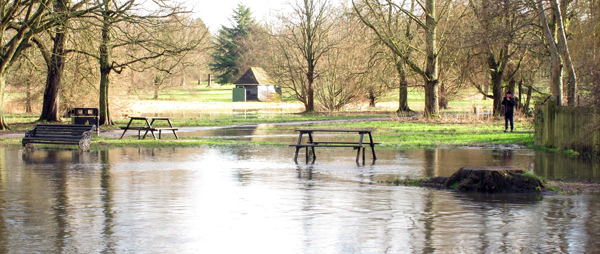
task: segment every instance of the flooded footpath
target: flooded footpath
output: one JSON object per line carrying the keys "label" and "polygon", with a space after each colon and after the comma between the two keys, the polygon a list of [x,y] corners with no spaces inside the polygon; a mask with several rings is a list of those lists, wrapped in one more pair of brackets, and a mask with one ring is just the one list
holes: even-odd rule
{"label": "flooded footpath", "polygon": [[597,165],[552,154],[523,150],[455,149],[420,150],[377,150],[378,161],[357,166],[352,149],[320,149],[315,164],[293,163],[293,148],[273,146],[207,146],[198,148],[121,148],[87,153],[65,150],[25,150],[0,147],[0,253],[302,253],[540,253],[591,253],[600,249],[600,195],[555,195],[521,194],[501,195],[465,194],[436,189],[390,185],[385,182],[401,179],[415,179],[428,176],[448,176],[463,166],[516,166],[552,178],[600,180],[600,171]]}

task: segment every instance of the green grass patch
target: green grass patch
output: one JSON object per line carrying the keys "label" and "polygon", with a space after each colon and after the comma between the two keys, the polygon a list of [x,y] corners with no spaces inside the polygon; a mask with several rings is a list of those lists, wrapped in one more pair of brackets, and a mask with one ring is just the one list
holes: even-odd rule
{"label": "green grass patch", "polygon": [[532,178],[545,184],[546,183],[549,181],[544,177],[539,176],[533,173],[528,171],[524,171],[523,174],[523,175],[527,177]]}
{"label": "green grass patch", "polygon": [[563,194],[564,192],[559,188],[554,186],[550,186],[546,185],[545,188],[545,189],[549,190],[553,192],[555,192],[559,194]]}

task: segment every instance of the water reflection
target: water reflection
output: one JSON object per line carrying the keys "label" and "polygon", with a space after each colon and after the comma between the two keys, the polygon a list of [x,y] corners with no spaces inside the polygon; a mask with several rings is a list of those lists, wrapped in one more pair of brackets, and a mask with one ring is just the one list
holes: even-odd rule
{"label": "water reflection", "polygon": [[580,158],[573,158],[560,153],[540,153],[535,153],[535,172],[553,179],[565,179],[596,180],[600,180],[600,164],[596,163]]}
{"label": "water reflection", "polygon": [[[320,159],[313,164],[298,165],[293,162],[293,149],[286,147],[231,146],[227,147],[177,148],[131,148],[85,153],[61,150],[36,150],[32,152],[0,148],[0,253],[115,253],[126,252],[157,253],[240,252],[283,253],[333,253],[348,252],[399,253],[409,252],[476,253],[521,252],[593,252],[599,247],[600,231],[600,200],[597,195],[563,196],[463,194],[441,190],[380,184],[384,180],[420,178],[426,176],[447,176],[463,166],[506,165],[538,170],[538,156],[535,152],[523,150],[510,151],[473,149],[433,150],[379,150],[376,165],[355,165],[355,152],[350,149],[325,149],[318,151]],[[557,158],[552,158],[554,167],[558,167]]]}

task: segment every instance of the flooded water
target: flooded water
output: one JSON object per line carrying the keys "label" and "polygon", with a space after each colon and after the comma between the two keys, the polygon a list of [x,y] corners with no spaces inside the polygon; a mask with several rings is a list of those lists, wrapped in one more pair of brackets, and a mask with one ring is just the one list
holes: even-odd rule
{"label": "flooded water", "polygon": [[350,149],[325,149],[317,151],[318,159],[314,165],[296,164],[292,161],[293,147],[229,146],[193,148],[116,149],[86,153],[64,150],[39,150],[26,152],[22,150],[0,148],[0,253],[316,253],[497,253],[516,252],[535,253],[566,252],[575,253],[596,252],[600,247],[600,195],[561,196],[461,194],[445,190],[389,185],[382,182],[398,179],[414,179],[426,176],[448,176],[463,166],[510,165],[558,177],[597,177],[597,167],[588,164],[587,173],[576,169],[540,168],[540,165],[565,165],[561,159],[525,150],[485,150],[479,149],[427,150],[377,150],[379,160],[373,165],[357,165],[354,161],[355,153]]}

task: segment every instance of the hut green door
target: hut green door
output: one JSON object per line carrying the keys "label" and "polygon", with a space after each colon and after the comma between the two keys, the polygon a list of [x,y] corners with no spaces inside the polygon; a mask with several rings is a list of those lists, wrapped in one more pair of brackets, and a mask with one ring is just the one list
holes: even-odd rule
{"label": "hut green door", "polygon": [[246,89],[242,87],[240,88],[233,88],[232,95],[233,93],[232,100],[234,102],[245,102],[246,100]]}

